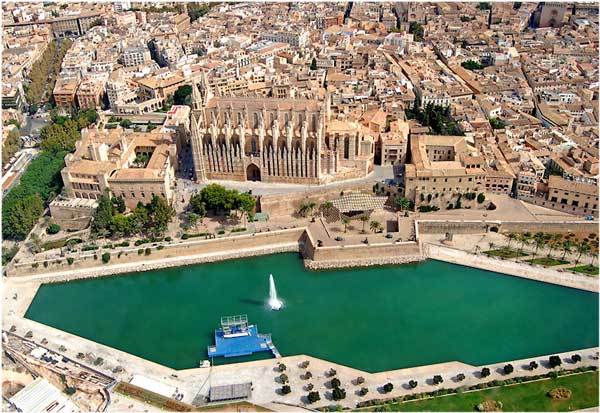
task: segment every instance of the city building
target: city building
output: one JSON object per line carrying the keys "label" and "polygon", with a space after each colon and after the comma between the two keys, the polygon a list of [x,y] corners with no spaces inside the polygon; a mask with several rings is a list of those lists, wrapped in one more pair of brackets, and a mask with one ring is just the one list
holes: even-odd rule
{"label": "city building", "polygon": [[138,202],[149,203],[153,195],[161,196],[170,202],[173,197],[174,175],[177,162],[176,144],[171,132],[164,132],[159,128],[147,133],[135,132],[118,127],[114,129],[98,129],[92,128],[82,130],[82,138],[76,142],[76,151],[65,156],[65,166],[61,172],[66,196],[70,198],[90,199],[95,200],[108,191],[112,196],[123,197],[128,208],[134,209]]}

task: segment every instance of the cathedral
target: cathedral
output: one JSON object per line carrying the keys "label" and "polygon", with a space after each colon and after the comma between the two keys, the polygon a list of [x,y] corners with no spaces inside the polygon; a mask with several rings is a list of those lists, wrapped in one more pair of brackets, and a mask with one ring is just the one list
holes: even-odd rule
{"label": "cathedral", "polygon": [[368,130],[358,123],[332,119],[328,96],[322,100],[237,96],[214,96],[204,76],[192,85],[193,107],[191,118],[191,141],[196,181],[215,180],[255,181],[303,184],[321,184],[340,180],[364,177],[373,170],[374,150],[373,138],[368,135]]}

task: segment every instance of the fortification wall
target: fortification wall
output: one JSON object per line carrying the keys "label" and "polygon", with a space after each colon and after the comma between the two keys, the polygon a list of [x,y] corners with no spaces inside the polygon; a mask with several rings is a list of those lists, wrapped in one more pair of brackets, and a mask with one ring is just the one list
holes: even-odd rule
{"label": "fortification wall", "polygon": [[445,221],[419,220],[415,222],[418,227],[418,232],[422,234],[443,234],[448,232],[455,234],[482,234],[497,229],[497,231],[506,233],[511,232],[555,232],[559,233],[574,232],[598,233],[598,223],[593,221]]}
{"label": "fortification wall", "polygon": [[[129,271],[137,271],[163,267],[190,264],[194,262],[206,262],[211,260],[224,259],[277,252],[282,252],[275,247],[280,245],[299,244],[305,234],[305,227],[284,230],[226,237],[208,240],[192,240],[180,241],[168,244],[162,243],[147,244],[113,250],[99,250],[82,253],[69,265],[66,256],[50,260],[36,262],[35,269],[32,262],[22,262],[13,264],[7,271],[7,276],[21,276],[59,272],[74,271],[89,268],[100,269],[102,273],[111,273],[112,267],[127,264],[140,264],[130,268]],[[143,267],[149,260],[154,262],[158,260],[170,260],[170,265],[157,263],[147,267]],[[108,264],[102,264],[102,256],[105,252],[112,255]],[[244,250],[249,250],[252,254],[244,254]],[[146,256],[146,249],[150,249],[150,254]],[[196,256],[203,254],[205,259]],[[294,249],[298,251],[298,245]]]}
{"label": "fortification wall", "polygon": [[260,211],[266,213],[272,216],[288,216],[297,212],[302,202],[306,201],[315,203],[317,207],[322,203],[328,200],[339,198],[342,191],[357,191],[372,194],[372,184],[350,184],[337,185],[333,188],[310,189],[306,191],[282,194],[264,195],[260,197]]}
{"label": "fortification wall", "polygon": [[364,244],[348,246],[339,246],[317,247],[315,241],[307,230],[304,240],[302,250],[305,266],[310,269],[325,269],[392,264],[398,264],[423,260],[424,258],[421,252],[420,245],[416,242],[389,243],[381,244]]}

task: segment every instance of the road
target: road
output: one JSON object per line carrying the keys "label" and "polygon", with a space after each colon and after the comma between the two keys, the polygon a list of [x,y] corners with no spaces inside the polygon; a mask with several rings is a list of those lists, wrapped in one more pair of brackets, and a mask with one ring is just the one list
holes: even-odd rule
{"label": "road", "polygon": [[192,192],[196,190],[200,190],[207,185],[211,183],[217,183],[224,186],[229,189],[234,189],[245,192],[251,190],[253,195],[260,195],[283,194],[308,191],[314,189],[333,188],[347,184],[351,182],[356,184],[381,182],[385,180],[394,178],[394,172],[392,166],[375,166],[373,173],[364,178],[335,182],[323,185],[285,184],[247,181],[243,182],[239,181],[213,181],[197,183],[187,179],[178,179],[177,183],[179,190]]}

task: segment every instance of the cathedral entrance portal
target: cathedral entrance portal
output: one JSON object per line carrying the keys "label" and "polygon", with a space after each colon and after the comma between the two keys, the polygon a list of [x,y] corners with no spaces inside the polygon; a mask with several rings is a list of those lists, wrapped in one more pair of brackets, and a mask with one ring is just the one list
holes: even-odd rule
{"label": "cathedral entrance portal", "polygon": [[247,170],[247,177],[246,175],[247,180],[254,181],[261,181],[261,173],[260,168],[256,165],[252,163],[248,165]]}

